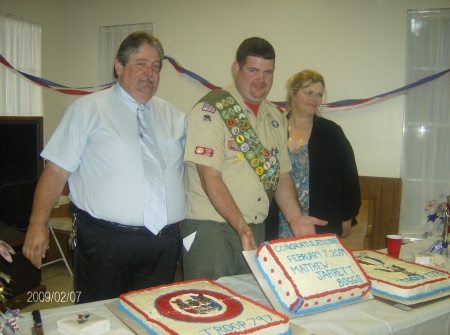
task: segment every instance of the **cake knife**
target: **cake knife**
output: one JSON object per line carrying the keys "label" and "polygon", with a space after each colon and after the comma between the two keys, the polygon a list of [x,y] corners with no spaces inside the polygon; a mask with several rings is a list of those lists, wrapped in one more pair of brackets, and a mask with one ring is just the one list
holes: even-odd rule
{"label": "cake knife", "polygon": [[39,310],[33,310],[32,313],[34,323],[34,327],[31,328],[32,332],[32,335],[44,335],[43,327],[42,324],[41,315]]}

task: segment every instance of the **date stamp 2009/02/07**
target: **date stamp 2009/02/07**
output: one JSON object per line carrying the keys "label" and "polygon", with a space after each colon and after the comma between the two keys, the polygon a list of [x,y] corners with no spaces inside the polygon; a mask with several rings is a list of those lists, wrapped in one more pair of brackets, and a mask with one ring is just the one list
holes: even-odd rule
{"label": "date stamp 2009/02/07", "polygon": [[73,291],[69,292],[61,291],[42,291],[36,292],[28,291],[27,294],[27,303],[50,302],[58,302],[65,303],[70,302],[74,303],[78,302],[80,297],[81,291]]}

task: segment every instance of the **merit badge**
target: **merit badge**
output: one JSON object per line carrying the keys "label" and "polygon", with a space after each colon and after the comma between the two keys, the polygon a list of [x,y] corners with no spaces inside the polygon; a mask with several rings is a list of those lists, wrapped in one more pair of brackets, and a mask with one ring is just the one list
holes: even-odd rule
{"label": "merit badge", "polygon": [[238,127],[233,127],[231,130],[231,131],[233,135],[237,135],[241,132],[240,131]]}
{"label": "merit badge", "polygon": [[245,139],[243,135],[237,135],[236,140],[239,144],[243,143]]}
{"label": "merit badge", "polygon": [[238,115],[240,121],[244,121],[246,118],[245,114],[244,113],[240,113],[239,116]]}
{"label": "merit badge", "polygon": [[222,105],[226,107],[227,105],[228,107],[228,102],[224,99],[221,100]]}
{"label": "merit badge", "polygon": [[257,175],[262,175],[264,171],[263,167],[259,166],[257,167],[256,167],[255,171]]}
{"label": "merit badge", "polygon": [[235,101],[234,100],[230,95],[228,98],[227,96],[227,99],[228,103],[232,105],[232,103],[233,105]]}
{"label": "merit badge", "polygon": [[249,160],[250,160],[254,159],[255,155],[256,154],[252,151],[248,151],[246,154],[246,158]]}
{"label": "merit badge", "polygon": [[223,106],[220,102],[216,102],[215,107],[216,105],[216,108],[221,110],[222,108],[223,110]]}
{"label": "merit badge", "polygon": [[242,143],[240,148],[243,153],[244,151],[244,153],[248,151],[249,149],[249,145],[246,143]]}
{"label": "merit badge", "polygon": [[239,105],[235,105],[234,108],[235,112],[238,113],[241,111],[241,107]]}
{"label": "merit badge", "polygon": [[279,123],[275,120],[274,120],[271,122],[273,127],[278,128],[279,127]]}
{"label": "merit badge", "polygon": [[229,127],[233,127],[235,125],[235,121],[234,120],[230,118],[230,119],[227,120],[227,124]]}
{"label": "merit badge", "polygon": [[210,148],[203,147],[197,146],[195,149],[195,154],[199,155],[203,155],[208,157],[212,157],[214,153],[214,150]]}
{"label": "merit badge", "polygon": [[222,116],[224,119],[228,119],[230,116],[229,112],[227,110],[223,110],[225,111],[222,111]]}
{"label": "merit badge", "polygon": [[251,166],[253,167],[257,167],[259,164],[259,160],[256,158],[255,158],[251,160]]}
{"label": "merit badge", "polygon": [[202,108],[202,111],[206,111],[211,113],[215,113],[216,111],[215,107],[210,103],[209,102],[205,102]]}
{"label": "merit badge", "polygon": [[228,111],[232,117],[233,115],[234,117],[235,112],[233,108],[229,108]]}

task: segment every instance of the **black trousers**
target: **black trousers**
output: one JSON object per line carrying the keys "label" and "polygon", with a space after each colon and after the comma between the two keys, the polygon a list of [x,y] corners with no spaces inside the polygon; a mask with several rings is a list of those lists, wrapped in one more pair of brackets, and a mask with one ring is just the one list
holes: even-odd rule
{"label": "black trousers", "polygon": [[83,303],[119,297],[120,294],[133,290],[137,290],[173,282],[177,264],[180,258],[182,247],[179,223],[167,226],[156,236],[144,227],[129,227],[94,218],[87,213],[72,205],[71,207],[72,217],[76,217],[75,224],[77,231],[77,246],[74,251],[74,290],[78,298],[77,303]]}
{"label": "black trousers", "polygon": [[275,200],[273,199],[270,205],[268,215],[265,221],[265,240],[268,241],[278,239],[279,227],[279,216],[280,210]]}

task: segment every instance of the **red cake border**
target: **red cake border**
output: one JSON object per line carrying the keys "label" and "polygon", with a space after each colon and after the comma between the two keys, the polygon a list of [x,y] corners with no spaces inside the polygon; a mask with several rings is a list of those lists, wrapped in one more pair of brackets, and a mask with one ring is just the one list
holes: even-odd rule
{"label": "red cake border", "polygon": [[133,291],[123,294],[119,295],[119,300],[127,304],[133,308],[137,312],[143,316],[148,322],[153,323],[159,326],[166,331],[171,335],[177,335],[179,334],[172,330],[162,323],[156,320],[149,318],[142,310],[138,308],[126,298],[129,294],[130,295],[142,292],[155,290],[161,288],[176,286],[182,284],[205,282],[212,284],[224,290],[230,294],[257,306],[271,313],[276,315],[282,319],[278,321],[269,322],[264,325],[259,326],[246,330],[239,332],[235,332],[227,333],[227,335],[246,334],[262,329],[277,325],[286,323],[289,324],[289,318],[286,316],[268,307],[250,299],[235,292],[222,285],[212,281],[208,279],[197,279],[195,280],[191,280],[153,287],[145,289]]}

